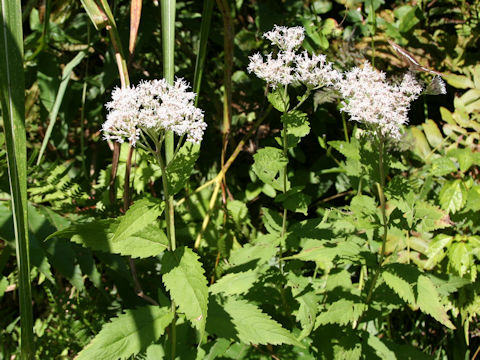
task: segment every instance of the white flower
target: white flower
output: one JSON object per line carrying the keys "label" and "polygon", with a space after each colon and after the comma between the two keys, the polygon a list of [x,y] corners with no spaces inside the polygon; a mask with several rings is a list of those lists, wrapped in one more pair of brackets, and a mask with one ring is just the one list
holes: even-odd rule
{"label": "white flower", "polygon": [[287,27],[274,25],[273,30],[268,32],[263,35],[266,39],[270,40],[272,45],[278,46],[280,50],[284,51],[289,52],[298,48],[302,43],[304,39],[304,28],[300,26],[296,27]]}
{"label": "white flower", "polygon": [[292,53],[279,52],[274,59],[272,53],[268,54],[265,62],[259,53],[250,56],[250,62],[247,68],[249,72],[253,72],[260,78],[266,81],[274,89],[280,85],[288,85],[294,82],[293,68],[291,66],[293,58]]}
{"label": "white flower", "polygon": [[326,55],[317,55],[313,54],[311,58],[305,50],[302,54],[297,55],[295,59],[296,67],[295,69],[297,82],[302,83],[308,87],[313,87],[329,85],[330,86],[334,84],[341,79],[341,74],[332,68],[332,64],[326,61]]}
{"label": "white flower", "polygon": [[187,141],[198,143],[202,140],[203,133],[207,125],[203,120],[203,111],[195,107],[193,102],[195,97],[193,92],[188,91],[189,85],[182,79],[177,79],[173,85],[168,84],[165,80],[142,81],[137,87],[131,87],[123,89],[115,89],[112,94],[113,100],[105,105],[110,111],[103,126],[104,138],[122,142],[126,137],[133,146],[139,138],[142,129],[152,129],[158,132],[167,131],[174,131],[178,136],[187,135]]}
{"label": "white flower", "polygon": [[271,53],[267,54],[265,59],[258,53],[250,56],[250,62],[248,66],[248,71],[253,72],[260,78],[266,81],[268,85],[275,89],[277,87],[281,85],[296,85],[303,84],[310,88],[329,85],[332,85],[341,78],[340,73],[332,68],[332,64],[327,62],[325,55],[313,55],[310,57],[306,51],[300,54],[296,53],[296,49],[300,46],[304,38],[304,27],[296,27],[288,28],[275,25],[273,30],[264,34],[264,37],[270,40],[272,44],[278,46],[279,50],[275,56]]}
{"label": "white flower", "polygon": [[347,112],[352,120],[368,124],[377,134],[399,140],[401,136],[400,131],[401,125],[408,123],[408,111],[411,102],[416,99],[421,92],[422,88],[411,73],[407,73],[399,85],[387,81],[384,73],[376,70],[367,61],[362,69],[357,67],[346,73],[344,78],[340,81],[336,85],[342,96],[344,98],[342,111]]}

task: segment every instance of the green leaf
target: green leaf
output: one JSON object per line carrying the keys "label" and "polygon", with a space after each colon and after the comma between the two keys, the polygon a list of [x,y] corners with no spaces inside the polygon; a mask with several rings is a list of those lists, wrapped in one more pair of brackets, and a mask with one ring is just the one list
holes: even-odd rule
{"label": "green leaf", "polygon": [[341,299],[333,303],[328,306],[327,310],[323,312],[317,317],[316,322],[316,327],[327,324],[336,324],[345,325],[357,321],[361,315],[366,309],[367,307],[364,303],[356,302],[346,299]]}
{"label": "green leaf", "polygon": [[164,232],[160,229],[158,224],[152,224],[144,227],[136,233],[127,237],[117,238],[114,243],[112,239],[121,221],[117,219],[109,219],[77,224],[51,234],[46,240],[56,237],[65,238],[91,249],[101,251],[142,258],[158,255],[168,248],[168,240]]}
{"label": "green leaf", "polygon": [[248,217],[248,209],[246,205],[246,204],[241,201],[237,200],[232,200],[234,201],[229,201],[227,204],[227,208],[229,213],[232,217],[234,221],[236,224],[241,226],[247,219],[248,221],[247,215]]}
{"label": "green leaf", "polygon": [[282,202],[283,207],[291,211],[295,212],[302,213],[307,216],[308,212],[308,207],[311,201],[311,196],[302,192],[303,187],[295,187],[284,193],[278,194],[275,200],[277,202]]}
{"label": "green leaf", "polygon": [[[414,148],[413,146],[413,151],[419,158],[424,159],[429,159],[429,155],[431,151],[430,147],[424,134],[419,128],[415,127],[411,127],[409,130],[413,138]],[[427,163],[430,161],[426,161]]]}
{"label": "green leaf", "polygon": [[2,21],[0,33],[0,99],[2,120],[5,137],[5,142],[7,154],[8,174],[15,232],[19,289],[20,324],[21,328],[20,351],[23,358],[34,358],[33,322],[30,274],[28,228],[27,199],[27,156],[25,122],[25,86],[23,50],[22,8],[20,0],[1,0],[0,15]]}
{"label": "green leaf", "polygon": [[81,0],[82,4],[91,20],[97,30],[99,30],[105,27],[108,23],[108,18],[100,7],[96,2],[95,0]]}
{"label": "green leaf", "polygon": [[162,260],[162,266],[163,282],[165,286],[170,293],[172,299],[178,307],[180,312],[184,313],[186,317],[199,331],[202,339],[204,332],[207,315],[208,297],[207,279],[204,274],[204,270],[197,254],[187,247],[179,247],[175,251],[165,253]]}
{"label": "green leaf", "polygon": [[458,180],[449,181],[444,184],[439,194],[439,202],[442,208],[452,214],[462,209],[466,202],[467,194],[465,186],[461,180],[457,179]]}
{"label": "green leaf", "polygon": [[204,359],[202,360],[213,360],[225,354],[225,353],[231,345],[231,341],[224,338],[218,338],[210,349],[208,353]]}
{"label": "green leaf", "polygon": [[438,234],[430,243],[427,252],[428,259],[424,266],[425,269],[431,269],[435,266],[442,261],[445,256],[444,248],[448,246],[453,240],[453,237],[445,234]]}
{"label": "green leaf", "polygon": [[443,137],[436,123],[432,120],[428,119],[422,126],[426,136],[430,145],[434,148],[440,145],[443,141]]}
{"label": "green leaf", "polygon": [[135,202],[123,216],[119,217],[119,223],[111,240],[112,242],[123,241],[129,237],[143,229],[147,226],[152,224],[163,212],[164,204],[152,201],[146,198],[144,198]]}
{"label": "green leaf", "polygon": [[221,278],[214,284],[210,286],[210,293],[213,294],[223,293],[226,296],[237,294],[243,294],[247,292],[258,279],[260,274],[255,270],[252,269],[245,272],[231,273],[226,275]]}
{"label": "green leaf", "polygon": [[387,285],[389,287],[401,298],[408,303],[415,306],[415,297],[412,286],[404,279],[397,275],[387,271],[382,271],[382,277]]}
{"label": "green leaf", "polygon": [[457,171],[457,167],[455,163],[455,162],[448,158],[442,157],[433,160],[431,165],[431,169],[430,170],[432,175],[437,176],[444,176]]}
{"label": "green leaf", "polygon": [[452,223],[447,213],[442,210],[436,206],[423,201],[419,201],[416,205],[415,210],[415,218],[421,222],[417,226],[419,231],[423,231],[427,232],[448,227],[452,226]]}
{"label": "green leaf", "polygon": [[288,344],[295,345],[303,348],[303,346],[290,332],[285,329],[278,323],[270,318],[270,316],[262,312],[258,307],[243,300],[238,300],[234,298],[228,298],[223,305],[223,310],[229,315],[236,331],[236,335],[240,341],[246,344],[273,344],[271,345]]}
{"label": "green leaf", "polygon": [[329,141],[328,144],[343,155],[348,159],[356,160],[360,160],[361,159],[358,145],[358,142],[334,141]]}
{"label": "green leaf", "polygon": [[473,152],[468,148],[457,148],[449,151],[448,150],[447,156],[452,157],[453,157],[458,161],[460,169],[463,172],[467,171],[475,162],[475,156]]}
{"label": "green leaf", "polygon": [[288,107],[289,99],[284,99],[284,90],[281,88],[277,88],[268,94],[267,98],[274,108],[282,113],[284,113]]}
{"label": "green leaf", "polygon": [[[240,248],[232,251],[229,260],[230,265],[233,267],[245,264],[251,264],[253,269],[258,266],[267,262],[276,255],[277,251],[276,244],[277,246],[278,242],[268,241],[270,242],[262,242],[254,244],[247,244]],[[268,235],[276,237],[275,235]]]}
{"label": "green leaf", "polygon": [[100,332],[78,355],[75,360],[87,360],[96,359],[109,360],[126,359],[140,352],[150,344],[155,341],[163,334],[166,327],[170,324],[173,319],[173,313],[166,307],[162,308],[155,306],[145,306],[130,310],[126,310],[125,313],[120,315],[104,326]]}
{"label": "green leaf", "polygon": [[296,146],[300,142],[301,138],[305,136],[310,132],[310,128],[307,116],[308,115],[304,113],[299,111],[291,111],[281,116],[281,119],[284,125],[284,131],[287,130],[287,144],[288,148]]}
{"label": "green leaf", "polygon": [[472,252],[470,248],[466,243],[462,242],[455,242],[449,246],[448,250],[449,264],[450,269],[454,269],[453,273],[455,273],[462,277],[466,274],[470,272],[471,267],[475,266],[472,260]]}
{"label": "green leaf", "polygon": [[200,144],[194,144],[191,142],[187,141],[180,149],[171,162],[167,165],[166,171],[168,182],[169,194],[173,195],[179,192],[183,187],[189,178],[193,170],[195,163],[199,156]]}
{"label": "green leaf", "polygon": [[262,207],[261,210],[263,215],[263,219],[264,225],[267,230],[270,234],[280,234],[282,230],[282,216],[275,211],[264,207]]}
{"label": "green leaf", "polygon": [[284,155],[282,150],[271,147],[267,147],[258,150],[254,157],[254,163],[252,168],[255,173],[263,182],[272,186],[277,190],[283,190],[283,180],[280,175],[285,168],[288,162],[287,158]]}
{"label": "green leaf", "polygon": [[451,329],[455,329],[455,326],[451,322],[444,308],[441,304],[439,296],[437,291],[431,280],[425,275],[419,275],[417,283],[417,304],[422,312],[426,313],[430,315],[435,319],[447,327]]}

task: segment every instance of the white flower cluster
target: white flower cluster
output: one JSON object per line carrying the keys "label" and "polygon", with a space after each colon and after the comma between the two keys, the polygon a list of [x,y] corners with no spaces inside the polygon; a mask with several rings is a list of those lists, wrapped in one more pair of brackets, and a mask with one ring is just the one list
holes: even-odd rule
{"label": "white flower cluster", "polygon": [[417,98],[422,91],[422,87],[416,80],[413,74],[409,72],[404,77],[400,84],[388,82],[384,73],[376,70],[367,61],[362,68],[355,67],[344,76],[336,85],[344,100],[342,102],[343,107],[342,111],[347,112],[352,120],[364,123],[370,126],[376,134],[399,140],[401,136],[400,131],[400,126],[408,122],[408,112],[411,102]]}
{"label": "white flower cluster", "polygon": [[112,101],[107,103],[106,107],[109,111],[107,119],[103,125],[104,138],[113,140],[122,143],[126,138],[133,146],[139,138],[142,129],[151,129],[157,131],[174,131],[178,136],[187,135],[187,141],[195,143],[200,142],[207,125],[204,121],[203,111],[195,107],[193,101],[196,95],[188,90],[189,86],[183,79],[177,79],[173,85],[168,84],[166,80],[142,81],[137,87],[133,86],[126,88],[116,88],[112,93]]}
{"label": "white flower cluster", "polygon": [[332,68],[332,64],[327,62],[324,55],[313,55],[312,57],[305,51],[301,53],[295,52],[300,46],[304,39],[304,27],[293,27],[289,28],[275,25],[273,30],[264,34],[264,37],[271,41],[272,45],[276,45],[279,49],[275,57],[272,53],[267,54],[265,59],[258,53],[250,56],[250,62],[248,66],[248,71],[253,72],[260,78],[264,80],[274,89],[280,85],[303,84],[310,88],[328,85],[332,85],[336,81],[341,78],[340,73]]}

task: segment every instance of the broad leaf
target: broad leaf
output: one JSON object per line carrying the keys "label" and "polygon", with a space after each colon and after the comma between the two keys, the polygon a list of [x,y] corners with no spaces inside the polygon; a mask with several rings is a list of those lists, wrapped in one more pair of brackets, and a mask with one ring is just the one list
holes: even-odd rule
{"label": "broad leaf", "polygon": [[[254,163],[252,168],[255,173],[263,182],[272,186],[277,190],[283,190],[283,180],[281,175],[288,162],[287,158],[284,155],[282,150],[271,147],[265,147],[265,148],[258,150],[254,157]],[[287,190],[289,188],[287,183]]]}
{"label": "broad leaf", "polygon": [[316,320],[316,328],[320,325],[329,324],[336,324],[345,325],[357,321],[366,308],[366,304],[359,302],[355,302],[351,300],[345,299],[341,299],[333,303],[328,306],[327,310],[320,313]]}
{"label": "broad leaf", "polygon": [[465,187],[461,180],[453,180],[445,183],[442,188],[439,194],[439,201],[442,208],[452,214],[462,209],[466,202],[467,194]]}
{"label": "broad leaf", "polygon": [[415,297],[412,286],[404,279],[397,275],[387,271],[383,271],[382,276],[384,280],[388,287],[389,287],[398,295],[405,301],[409,304],[415,306]]}
{"label": "broad leaf", "polygon": [[169,194],[173,195],[179,192],[183,187],[189,178],[191,174],[196,161],[199,155],[200,144],[194,144],[187,141],[180,149],[171,162],[167,165],[166,171],[168,180]]}
{"label": "broad leaf", "polygon": [[447,327],[451,329],[455,329],[455,327],[450,320],[444,308],[441,304],[439,296],[437,291],[435,287],[430,279],[424,275],[419,275],[417,283],[417,304],[422,312],[426,313],[430,315],[438,321]]}
{"label": "broad leaf", "polygon": [[259,274],[254,270],[247,270],[249,271],[228,274],[219,279],[216,283],[210,286],[210,293],[215,294],[222,293],[227,296],[237,294],[242,294],[246,293],[259,278]]}
{"label": "broad leaf", "polygon": [[284,132],[286,129],[287,135],[287,147],[295,147],[300,141],[302,137],[306,136],[310,132],[310,128],[308,120],[307,114],[299,111],[291,111],[281,116],[281,119],[284,125]]}
{"label": "broad leaf", "polygon": [[142,199],[135,202],[123,216],[119,217],[119,223],[111,240],[112,242],[123,241],[134,234],[142,230],[147,226],[152,224],[161,214],[165,203],[154,202],[148,199]]}
{"label": "broad leaf", "polygon": [[170,309],[153,306],[146,306],[131,310],[127,310],[122,314],[104,326],[100,332],[78,355],[75,360],[87,360],[96,359],[109,360],[126,359],[133,355],[137,354],[159,338],[164,332],[165,328],[170,324],[173,319],[173,314]]}
{"label": "broad leaf", "polygon": [[90,249],[123,255],[142,258],[158,255],[168,248],[168,240],[164,232],[160,229],[158,224],[153,224],[146,226],[134,234],[127,237],[117,238],[115,242],[112,241],[120,222],[118,219],[109,219],[77,224],[51,234],[46,240],[56,237],[65,238],[69,239],[73,242],[80,244]]}
{"label": "broad leaf", "polygon": [[179,247],[175,251],[165,253],[162,260],[162,266],[163,282],[165,286],[170,293],[172,299],[178,307],[180,312],[184,313],[186,317],[199,331],[202,339],[204,333],[207,314],[208,296],[207,280],[204,274],[204,270],[197,254],[187,247]]}
{"label": "broad leaf", "polygon": [[270,344],[274,345],[283,344],[289,344],[304,347],[289,331],[283,328],[280,324],[273,320],[268,315],[264,313],[256,306],[244,300],[240,300],[230,297],[224,303],[222,309],[224,311],[215,315],[221,317],[215,320],[230,322],[234,330],[234,335],[242,342],[246,344]]}

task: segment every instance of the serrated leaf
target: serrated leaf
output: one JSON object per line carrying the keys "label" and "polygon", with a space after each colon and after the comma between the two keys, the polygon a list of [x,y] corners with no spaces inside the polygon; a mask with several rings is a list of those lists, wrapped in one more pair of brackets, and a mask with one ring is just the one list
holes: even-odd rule
{"label": "serrated leaf", "polygon": [[249,271],[228,274],[219,279],[216,283],[210,286],[210,293],[213,294],[223,293],[226,296],[237,294],[243,294],[247,292],[258,279],[260,274],[255,270],[247,270]]}
{"label": "serrated leaf", "polygon": [[282,150],[271,147],[266,147],[261,150],[260,148],[254,156],[254,163],[252,168],[255,173],[263,182],[272,186],[277,190],[283,190],[283,180],[280,176],[285,168],[288,162],[287,158],[284,155]]}
{"label": "serrated leaf", "polygon": [[449,151],[448,150],[447,156],[452,157],[453,157],[458,161],[460,169],[463,172],[467,171],[475,162],[475,156],[473,152],[468,148],[457,148]]}
{"label": "serrated leaf", "polygon": [[164,203],[155,202],[148,199],[141,199],[134,203],[123,216],[117,218],[119,222],[111,239],[112,242],[122,241],[143,229],[148,225],[152,224],[162,213],[164,205]]}
{"label": "serrated leaf", "polygon": [[455,329],[455,327],[450,320],[444,308],[441,304],[439,296],[437,291],[431,280],[425,275],[419,275],[417,283],[417,304],[422,312],[426,313],[430,315],[435,319],[447,327],[451,329]]}
{"label": "serrated leaf", "polygon": [[280,234],[282,230],[282,218],[278,213],[273,210],[266,208],[262,208],[263,219],[264,225],[267,230],[270,234]]}
{"label": "serrated leaf", "polygon": [[452,214],[462,209],[466,202],[467,195],[465,187],[461,180],[458,179],[453,181],[449,181],[444,184],[439,194],[439,202],[442,208]]}
{"label": "serrated leaf", "polygon": [[258,307],[243,300],[238,300],[230,297],[223,305],[223,309],[230,317],[236,331],[236,335],[240,341],[246,344],[273,344],[271,345],[288,344],[295,345],[303,348],[304,346],[287,330],[282,327],[279,323],[275,321],[268,315],[262,312]]}
{"label": "serrated leaf", "polygon": [[397,275],[384,270],[382,273],[382,277],[387,285],[389,287],[401,298],[408,303],[415,306],[415,297],[412,286],[408,282]]}
{"label": "serrated leaf", "polygon": [[452,271],[462,277],[470,271],[470,268],[474,266],[472,259],[472,253],[470,247],[466,243],[462,242],[455,242],[449,246],[448,252],[449,262],[449,267],[455,271]]}
{"label": "serrated leaf", "polygon": [[416,203],[415,212],[415,218],[421,221],[417,226],[419,231],[423,231],[427,232],[448,227],[452,226],[452,223],[447,213],[438,207],[434,205],[428,203],[424,201],[420,201]]}
{"label": "serrated leaf", "polygon": [[174,251],[165,253],[162,259],[162,266],[163,282],[165,286],[170,293],[172,299],[178,307],[180,312],[184,313],[186,317],[199,331],[202,339],[204,333],[207,314],[208,296],[207,280],[204,274],[204,270],[197,254],[187,247],[180,247]]}
{"label": "serrated leaf", "polygon": [[105,325],[100,332],[78,355],[75,360],[87,360],[96,359],[109,360],[126,359],[138,353],[148,345],[157,340],[163,334],[166,327],[170,324],[173,319],[173,314],[170,309],[156,306],[146,306],[127,311]]}
{"label": "serrated leaf", "polygon": [[365,310],[367,306],[363,303],[358,302],[358,303],[351,300],[345,299],[341,299],[329,305],[326,311],[320,313],[316,320],[316,328],[320,325],[331,324],[336,324],[345,325],[357,321],[361,315]]}
{"label": "serrated leaf", "polygon": [[290,211],[302,213],[307,216],[308,212],[308,206],[311,201],[311,196],[302,192],[303,187],[295,187],[284,193],[280,194],[276,197],[275,201],[282,202],[283,207]]}
{"label": "serrated leaf", "polygon": [[348,159],[357,160],[361,160],[358,143],[342,141],[329,141],[328,144],[338,151]]}
{"label": "serrated leaf", "polygon": [[273,257],[276,255],[277,251],[276,246],[279,242],[261,242],[263,243],[251,244],[246,244],[241,248],[233,250],[230,255],[229,262],[231,265],[233,267],[245,264],[250,264],[254,268],[269,261]]}
{"label": "serrated leaf", "polygon": [[284,125],[284,132],[286,129],[287,135],[287,145],[289,148],[297,145],[300,141],[302,137],[306,136],[310,132],[310,128],[307,116],[308,115],[304,113],[299,111],[291,111],[281,116],[281,119]]}
{"label": "serrated leaf", "polygon": [[388,346],[381,341],[378,337],[369,333],[364,333],[364,336],[367,337],[367,343],[375,352],[379,359],[386,360],[396,360],[398,359],[394,352],[388,348]]}
{"label": "serrated leaf", "polygon": [[197,144],[187,141],[180,149],[171,162],[167,165],[166,171],[168,182],[169,194],[173,195],[179,192],[183,187],[189,178],[194,167],[195,163],[199,156],[200,144]]}
{"label": "serrated leaf", "polygon": [[448,235],[440,234],[434,238],[430,243],[427,252],[428,259],[424,266],[425,269],[431,269],[435,266],[442,261],[445,256],[444,248],[453,241],[453,237]]}
{"label": "serrated leaf", "polygon": [[314,293],[312,288],[311,291],[304,294],[304,295],[296,297],[299,304],[299,308],[296,314],[296,321],[300,322],[302,331],[301,331],[299,339],[303,339],[311,333],[315,325],[316,318],[318,305],[318,300]]}
{"label": "serrated leaf", "polygon": [[444,176],[457,171],[457,167],[455,163],[455,162],[448,158],[442,157],[433,160],[431,164],[431,168],[430,171],[432,175],[437,176]]}
{"label": "serrated leaf", "polygon": [[151,224],[146,226],[136,233],[126,238],[118,238],[114,243],[112,239],[121,221],[117,219],[109,219],[105,220],[100,220],[87,223],[81,223],[73,225],[67,228],[56,232],[48,236],[46,240],[56,237],[69,239],[74,242],[91,249],[95,250],[141,258],[158,255],[168,248],[168,240],[164,232],[160,229],[158,224]]}
{"label": "serrated leaf", "polygon": [[245,220],[247,219],[248,213],[248,209],[246,205],[246,204],[241,201],[237,200],[232,200],[234,201],[229,201],[227,204],[227,208],[233,219],[235,223],[239,224],[237,225],[242,225]]}
{"label": "serrated leaf", "polygon": [[282,113],[284,113],[288,107],[289,98],[285,99],[283,97],[283,89],[279,88],[276,89],[272,91],[273,92],[268,93],[267,98],[274,108]]}

